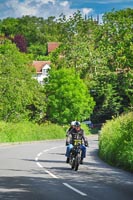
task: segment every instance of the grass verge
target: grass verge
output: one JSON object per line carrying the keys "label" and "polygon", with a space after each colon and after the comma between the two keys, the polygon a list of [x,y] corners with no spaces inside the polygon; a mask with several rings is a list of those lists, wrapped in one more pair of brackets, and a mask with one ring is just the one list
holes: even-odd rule
{"label": "grass verge", "polygon": [[0,121],[0,143],[9,142],[14,142],[29,141],[33,141],[51,139],[61,139],[65,138],[65,132],[64,128],[58,125],[54,124],[46,124],[40,125],[29,122],[12,123],[8,123]]}
{"label": "grass verge", "polygon": [[[60,126],[56,124],[48,123],[47,123],[40,125],[26,121],[18,123],[8,123],[1,121],[0,122],[0,143],[11,142],[17,142],[30,141],[34,141],[52,139],[65,139],[66,133],[68,126]],[[88,135],[90,133],[88,128],[87,126],[83,124],[82,126],[85,131],[85,133]]]}

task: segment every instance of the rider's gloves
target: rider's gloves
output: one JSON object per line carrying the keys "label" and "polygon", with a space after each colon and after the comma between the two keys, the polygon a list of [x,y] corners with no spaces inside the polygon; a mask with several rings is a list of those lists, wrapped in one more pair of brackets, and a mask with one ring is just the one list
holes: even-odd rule
{"label": "rider's gloves", "polygon": [[88,141],[85,141],[85,146],[88,147]]}

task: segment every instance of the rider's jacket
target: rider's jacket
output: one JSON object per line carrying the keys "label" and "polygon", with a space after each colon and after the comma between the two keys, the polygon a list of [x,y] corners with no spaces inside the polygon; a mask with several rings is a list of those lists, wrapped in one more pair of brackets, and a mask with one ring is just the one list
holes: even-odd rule
{"label": "rider's jacket", "polygon": [[66,142],[69,143],[74,144],[74,141],[75,139],[80,140],[84,143],[88,142],[87,141],[85,137],[84,130],[82,129],[78,130],[78,131],[74,128],[70,130],[67,137]]}
{"label": "rider's jacket", "polygon": [[66,132],[66,137],[68,137],[69,133],[73,128],[72,125]]}

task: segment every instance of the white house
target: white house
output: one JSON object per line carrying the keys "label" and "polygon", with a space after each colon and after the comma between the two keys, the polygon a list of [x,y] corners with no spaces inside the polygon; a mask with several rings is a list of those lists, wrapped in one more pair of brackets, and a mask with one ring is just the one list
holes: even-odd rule
{"label": "white house", "polygon": [[51,68],[50,65],[51,62],[49,61],[33,61],[33,68],[34,66],[36,70],[36,74],[34,78],[38,80],[37,81],[41,84],[43,84],[43,79],[47,78],[48,76],[48,72],[50,69]]}

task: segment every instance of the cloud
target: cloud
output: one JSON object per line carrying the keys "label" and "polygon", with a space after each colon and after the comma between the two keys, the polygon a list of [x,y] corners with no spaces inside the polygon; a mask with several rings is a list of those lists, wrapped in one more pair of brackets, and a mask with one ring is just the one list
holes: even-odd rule
{"label": "cloud", "polygon": [[83,14],[89,14],[93,12],[93,9],[91,8],[83,8],[82,10]]}
{"label": "cloud", "polygon": [[1,12],[0,13],[0,18],[13,17],[20,17],[26,15],[41,17],[46,18],[50,16],[54,16],[57,17],[62,13],[67,16],[72,14],[77,10],[75,9],[70,8],[70,2],[68,1],[50,0],[22,0],[24,1],[15,0],[9,1],[11,0],[5,0],[4,2],[0,3],[0,11],[3,11]]}
{"label": "cloud", "polygon": [[64,2],[60,2],[60,5],[65,7],[66,6],[70,5],[69,4],[69,2],[67,1],[62,1]]}
{"label": "cloud", "polygon": [[104,12],[111,11],[114,6],[117,10],[129,7],[132,8],[133,6],[133,0],[83,0],[0,0],[0,19],[6,18],[8,17],[12,17],[16,18],[17,17],[21,17],[27,15],[39,17],[47,18],[51,16],[59,17],[59,15],[63,13],[66,17],[68,17],[78,10],[79,10],[84,14],[82,15],[88,14],[92,15],[106,13]]}

